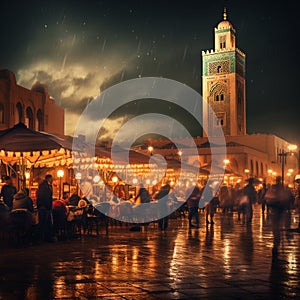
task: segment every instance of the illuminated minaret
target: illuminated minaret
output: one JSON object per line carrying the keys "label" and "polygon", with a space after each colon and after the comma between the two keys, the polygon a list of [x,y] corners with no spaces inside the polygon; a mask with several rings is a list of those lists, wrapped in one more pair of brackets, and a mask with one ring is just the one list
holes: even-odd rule
{"label": "illuminated minaret", "polygon": [[[203,136],[214,136],[214,130],[218,127],[222,127],[225,136],[246,135],[246,107],[245,76],[245,54],[236,48],[236,32],[232,25],[227,19],[227,15],[226,8],[224,8],[223,19],[215,29],[215,50],[202,51],[203,73],[202,71],[203,89],[203,127],[207,128],[207,132],[203,132]],[[214,111],[217,119],[213,118],[213,115],[208,113],[208,103]]]}

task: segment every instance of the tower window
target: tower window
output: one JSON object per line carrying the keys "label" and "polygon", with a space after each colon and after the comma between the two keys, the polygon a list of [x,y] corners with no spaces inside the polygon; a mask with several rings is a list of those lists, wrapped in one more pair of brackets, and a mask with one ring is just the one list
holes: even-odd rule
{"label": "tower window", "polygon": [[220,41],[220,49],[225,49],[226,47],[226,41],[225,43],[226,39],[226,36],[220,36],[219,43]]}
{"label": "tower window", "polygon": [[224,126],[224,119],[220,118],[222,119],[217,119],[217,126]]}
{"label": "tower window", "polygon": [[217,113],[216,116],[217,117],[216,120],[215,126],[218,127],[224,127],[226,124],[226,119],[225,121],[226,114],[224,113]]}
{"label": "tower window", "polygon": [[220,73],[221,71],[221,66],[220,64],[217,68],[217,73]]}
{"label": "tower window", "polygon": [[224,99],[224,94],[221,94],[220,96],[220,100],[223,101]]}
{"label": "tower window", "polygon": [[219,101],[219,95],[215,95],[215,101]]}

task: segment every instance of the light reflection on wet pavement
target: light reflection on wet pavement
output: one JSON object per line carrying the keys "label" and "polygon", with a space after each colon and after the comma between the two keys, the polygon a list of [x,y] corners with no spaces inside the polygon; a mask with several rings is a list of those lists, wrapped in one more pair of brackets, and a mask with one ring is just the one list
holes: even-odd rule
{"label": "light reflection on wet pavement", "polygon": [[[127,226],[112,226],[107,237],[103,228],[101,236],[86,236],[77,239],[17,248],[0,246],[0,299],[171,299],[283,299],[300,298],[300,253],[299,249],[300,233],[283,229],[281,245],[278,258],[274,260],[271,253],[273,239],[269,217],[262,218],[259,207],[255,207],[253,223],[250,227],[244,226],[238,221],[236,213],[223,215],[218,212],[215,217],[215,224],[206,226],[204,222],[204,215],[201,215],[201,227],[189,229],[187,219],[171,220],[167,232],[159,232],[157,224],[151,224],[140,232],[131,232]],[[288,226],[295,228],[298,223],[298,218],[293,211]]]}

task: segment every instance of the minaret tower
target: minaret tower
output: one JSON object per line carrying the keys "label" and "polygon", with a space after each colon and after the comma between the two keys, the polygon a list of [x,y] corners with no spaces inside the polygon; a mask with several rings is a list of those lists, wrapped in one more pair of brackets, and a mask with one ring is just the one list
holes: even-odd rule
{"label": "minaret tower", "polygon": [[[227,19],[227,15],[226,8],[224,8],[223,19],[215,29],[215,50],[202,51],[202,59],[203,67],[202,71],[203,89],[203,128],[208,130],[203,132],[203,136],[214,136],[214,132],[218,127],[222,127],[225,136],[237,136],[246,134],[246,107],[245,76],[245,54],[236,47],[236,32],[232,25]],[[213,115],[209,114],[208,105],[213,109],[217,118],[214,118]]]}

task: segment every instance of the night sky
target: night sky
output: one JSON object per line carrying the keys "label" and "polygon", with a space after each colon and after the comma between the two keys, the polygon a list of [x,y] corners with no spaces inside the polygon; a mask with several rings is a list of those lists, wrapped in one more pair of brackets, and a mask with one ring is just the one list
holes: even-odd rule
{"label": "night sky", "polygon": [[[0,34],[1,38],[0,59],[0,68],[9,69],[15,73],[18,83],[29,88],[37,81],[47,85],[51,96],[55,98],[57,103],[66,109],[66,134],[72,134],[78,116],[89,101],[107,87],[127,79],[149,76],[160,76],[183,82],[202,94],[201,67],[201,51],[214,48],[214,28],[222,20],[223,6],[227,7],[228,19],[237,31],[237,47],[246,53],[247,95],[247,133],[273,133],[293,143],[300,142],[300,123],[299,112],[296,108],[299,97],[299,50],[296,46],[299,35],[299,1],[185,1],[61,1],[41,2],[24,1],[18,4],[12,1],[1,2]],[[122,123],[119,113],[107,129],[107,133]]]}

